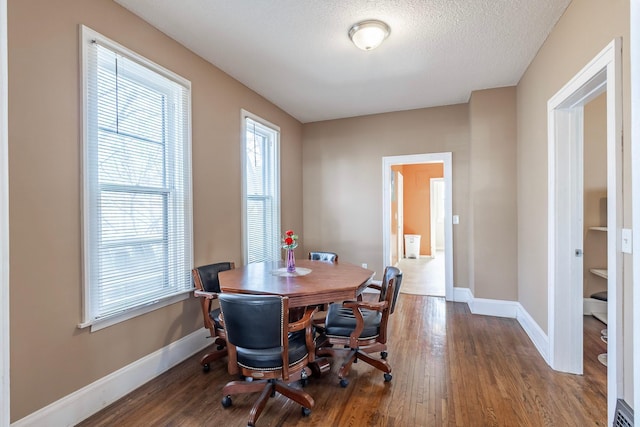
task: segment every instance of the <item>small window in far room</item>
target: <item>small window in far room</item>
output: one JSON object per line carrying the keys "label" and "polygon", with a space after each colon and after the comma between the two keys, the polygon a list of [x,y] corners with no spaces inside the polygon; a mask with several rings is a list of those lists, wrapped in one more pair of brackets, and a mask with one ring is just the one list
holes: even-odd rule
{"label": "small window in far room", "polygon": [[83,60],[83,172],[84,272],[84,309],[82,327],[91,325],[95,330],[186,298],[193,286],[190,275],[192,264],[192,230],[190,120],[190,82],[132,52],[86,27],[82,27]]}
{"label": "small window in far room", "polygon": [[242,128],[243,210],[243,234],[244,258],[246,264],[265,261],[275,261],[280,259],[280,205],[279,128],[243,110],[242,115]]}

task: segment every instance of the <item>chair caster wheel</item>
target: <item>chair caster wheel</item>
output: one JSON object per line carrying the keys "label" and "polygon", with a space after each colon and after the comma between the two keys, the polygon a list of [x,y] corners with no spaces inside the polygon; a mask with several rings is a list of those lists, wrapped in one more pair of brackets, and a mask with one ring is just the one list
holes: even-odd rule
{"label": "chair caster wheel", "polygon": [[340,380],[340,385],[342,388],[346,388],[348,386],[349,382],[348,380],[343,378],[343,379]]}
{"label": "chair caster wheel", "polygon": [[302,407],[301,410],[302,416],[305,417],[309,416],[311,413],[311,409],[304,407]]}
{"label": "chair caster wheel", "polygon": [[219,351],[220,351],[224,349],[226,347],[222,345],[219,345],[215,348]]}
{"label": "chair caster wheel", "polygon": [[384,376],[384,381],[386,382],[390,382],[392,380],[392,376],[391,374],[385,373]]}
{"label": "chair caster wheel", "polygon": [[388,353],[386,351],[382,351],[381,354],[381,358],[384,359],[382,360],[387,359]]}
{"label": "chair caster wheel", "polygon": [[225,396],[224,398],[223,396],[221,403],[224,408],[227,408],[231,406],[232,405],[232,401],[230,397],[231,396]]}
{"label": "chair caster wheel", "polygon": [[210,371],[210,365],[207,363],[202,366],[203,373],[204,372],[206,373]]}

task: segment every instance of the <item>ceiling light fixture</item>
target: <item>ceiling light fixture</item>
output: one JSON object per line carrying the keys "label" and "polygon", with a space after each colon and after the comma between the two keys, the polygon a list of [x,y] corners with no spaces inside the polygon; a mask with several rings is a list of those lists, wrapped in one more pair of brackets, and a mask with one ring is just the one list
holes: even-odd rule
{"label": "ceiling light fixture", "polygon": [[376,20],[367,20],[354,24],[349,31],[349,37],[357,48],[367,51],[372,50],[378,47],[390,34],[390,28],[386,23]]}

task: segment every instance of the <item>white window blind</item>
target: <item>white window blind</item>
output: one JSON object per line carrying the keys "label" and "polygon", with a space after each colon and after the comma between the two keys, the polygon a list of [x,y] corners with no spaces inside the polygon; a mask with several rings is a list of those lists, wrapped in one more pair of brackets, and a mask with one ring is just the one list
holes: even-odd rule
{"label": "white window blind", "polygon": [[244,229],[245,263],[279,260],[281,256],[280,241],[279,146],[279,129],[275,126],[268,123],[246,112],[243,112],[243,131],[244,211]]}
{"label": "white window blind", "polygon": [[84,171],[85,289],[84,323],[89,323],[123,313],[189,291],[192,287],[190,274],[192,256],[190,133],[190,83],[90,30],[83,27],[83,48],[85,99]]}

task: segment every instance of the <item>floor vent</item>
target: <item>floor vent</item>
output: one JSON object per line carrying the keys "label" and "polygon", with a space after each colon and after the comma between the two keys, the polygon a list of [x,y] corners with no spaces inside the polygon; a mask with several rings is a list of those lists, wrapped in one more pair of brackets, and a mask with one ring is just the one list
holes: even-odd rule
{"label": "floor vent", "polygon": [[622,400],[618,399],[614,418],[613,427],[633,427],[633,410]]}

